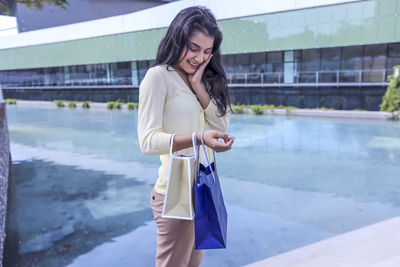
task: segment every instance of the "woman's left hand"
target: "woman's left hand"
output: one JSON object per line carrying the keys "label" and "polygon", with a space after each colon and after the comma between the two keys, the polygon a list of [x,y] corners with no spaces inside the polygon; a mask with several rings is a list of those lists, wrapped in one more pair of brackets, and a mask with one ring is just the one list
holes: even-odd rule
{"label": "woman's left hand", "polygon": [[188,80],[190,84],[195,91],[200,87],[202,87],[201,82],[204,71],[206,67],[210,61],[213,55],[211,54],[207,60],[200,65],[197,69],[195,73],[191,74],[188,75]]}

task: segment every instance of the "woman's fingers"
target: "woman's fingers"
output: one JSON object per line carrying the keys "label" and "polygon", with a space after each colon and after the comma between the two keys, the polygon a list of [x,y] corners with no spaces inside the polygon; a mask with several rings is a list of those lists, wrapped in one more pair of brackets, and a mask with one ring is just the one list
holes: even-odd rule
{"label": "woman's fingers", "polygon": [[226,143],[233,138],[235,137],[229,135],[229,134],[226,133],[216,132],[216,138],[218,139],[220,138],[224,140],[224,143]]}
{"label": "woman's fingers", "polygon": [[191,82],[199,82],[201,81],[204,70],[210,61],[212,57],[212,55],[210,55],[208,59],[201,64],[193,75],[191,80],[193,81]]}
{"label": "woman's fingers", "polygon": [[214,146],[213,149],[217,152],[223,152],[231,149],[231,147],[234,141],[234,137],[231,138],[231,139],[224,143],[220,142],[216,140],[215,141],[213,145]]}
{"label": "woman's fingers", "polygon": [[[234,141],[234,136],[230,136],[229,134],[218,131],[213,130],[209,130],[204,133],[204,138],[206,145],[213,149],[217,152],[223,152],[231,149],[231,147]],[[224,141],[219,141],[219,139],[221,139]]]}
{"label": "woman's fingers", "polygon": [[207,60],[201,64],[198,70],[204,71],[205,67],[207,66],[211,59],[213,55],[211,54]]}

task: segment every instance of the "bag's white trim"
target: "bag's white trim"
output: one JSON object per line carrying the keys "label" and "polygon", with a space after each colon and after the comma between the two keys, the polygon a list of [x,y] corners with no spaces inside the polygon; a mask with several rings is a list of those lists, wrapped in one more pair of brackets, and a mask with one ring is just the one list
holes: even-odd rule
{"label": "bag's white trim", "polygon": [[[198,156],[197,139],[196,132],[193,132],[192,136],[192,140],[195,153],[191,155],[179,154],[177,152],[173,155],[173,145],[174,139],[176,135],[175,134],[171,137],[170,158],[170,165],[166,190],[163,206],[162,213],[162,218],[169,218],[187,220],[193,220],[195,215],[194,210],[193,204],[189,206],[189,217],[165,215],[166,203],[167,203],[168,193],[170,182],[171,175],[172,171],[172,165],[173,159],[186,160],[188,164],[186,165],[190,166],[190,160],[195,159],[195,174],[197,171],[197,154]],[[192,191],[192,185],[194,184],[196,177],[193,178],[193,181],[190,181],[193,174],[191,169],[189,166],[188,170],[189,188],[188,187],[189,193],[189,202],[193,203]]]}

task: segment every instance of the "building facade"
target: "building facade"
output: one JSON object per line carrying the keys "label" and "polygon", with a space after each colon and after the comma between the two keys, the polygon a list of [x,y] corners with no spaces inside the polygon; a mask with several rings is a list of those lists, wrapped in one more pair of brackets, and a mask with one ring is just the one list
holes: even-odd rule
{"label": "building facade", "polygon": [[48,28],[75,23],[99,19],[114,16],[130,13],[145,9],[172,2],[177,0],[115,0],[111,1],[97,0],[68,0],[64,8],[45,3],[44,4],[42,9],[29,8],[22,4],[17,4],[14,12],[18,22],[18,32],[24,32]]}
{"label": "building facade", "polygon": [[[128,90],[137,95],[137,89],[147,70],[153,64],[158,44],[175,14],[183,8],[196,4],[206,5],[214,12],[224,36],[222,47],[224,65],[229,81],[232,102],[236,104],[262,104],[291,105],[301,107],[331,107],[339,109],[360,109],[377,110],[387,86],[387,76],[393,72],[393,66],[400,64],[400,0],[342,1],[338,0],[308,1],[287,0],[271,5],[263,1],[191,1],[183,0],[126,15],[21,34],[9,39],[0,39],[0,80],[5,94],[17,96],[16,90],[26,89],[24,94],[32,98],[36,89],[38,98],[45,89],[49,98],[54,90],[84,89],[96,90]],[[62,37],[51,35],[59,32],[67,33]],[[226,9],[230,5],[236,9]]]}

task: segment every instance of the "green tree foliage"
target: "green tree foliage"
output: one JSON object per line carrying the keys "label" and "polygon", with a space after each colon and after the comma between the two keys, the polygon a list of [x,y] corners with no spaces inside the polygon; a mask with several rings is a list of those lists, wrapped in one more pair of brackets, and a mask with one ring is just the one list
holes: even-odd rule
{"label": "green tree foliage", "polygon": [[[400,73],[399,75],[400,69],[400,65],[394,67],[395,71],[395,74],[388,77],[390,83],[384,96],[382,104],[380,106],[381,111],[391,112],[398,111],[400,110]],[[397,71],[397,76],[395,75],[396,73]]]}
{"label": "green tree foliage", "polygon": [[0,0],[0,14],[10,15],[10,9],[17,4],[21,4],[26,6],[29,8],[43,9],[45,3],[46,4],[51,4],[58,7],[65,9],[68,4],[68,0]]}

